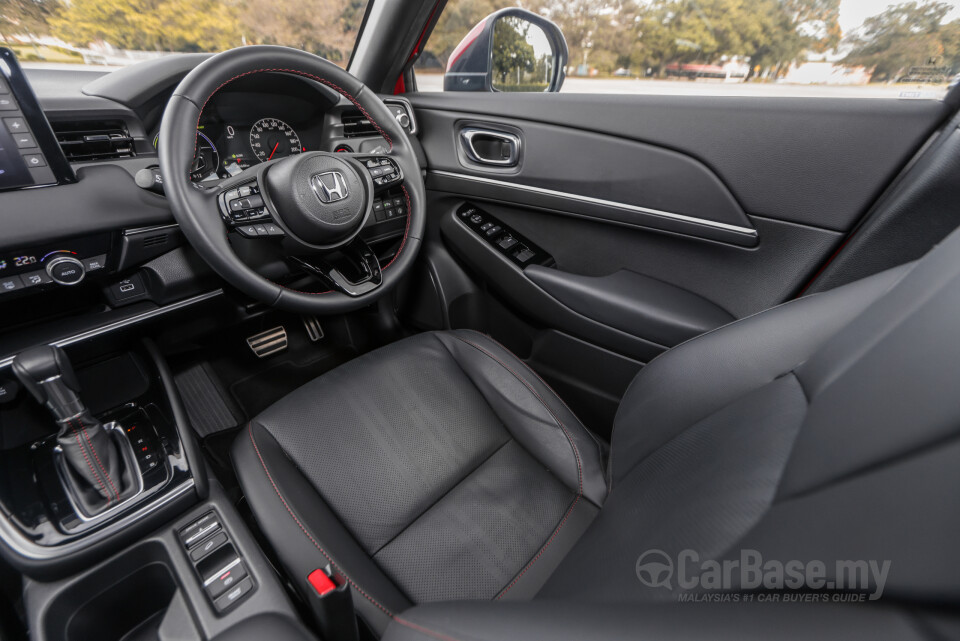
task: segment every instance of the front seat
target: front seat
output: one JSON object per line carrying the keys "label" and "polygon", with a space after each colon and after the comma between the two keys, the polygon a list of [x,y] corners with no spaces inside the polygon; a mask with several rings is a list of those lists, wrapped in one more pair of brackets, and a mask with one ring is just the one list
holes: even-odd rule
{"label": "front seat", "polygon": [[553,598],[607,603],[657,600],[673,593],[642,579],[640,562],[650,550],[672,560],[683,550],[694,550],[700,560],[736,558],[744,548],[778,560],[873,559],[891,561],[882,589],[884,598],[960,600],[960,548],[945,538],[960,528],[955,492],[960,485],[960,320],[960,236],[956,232],[924,259],[825,293],[802,298],[699,336],[665,353],[644,368],[626,392],[616,418],[608,455],[550,388],[505,348],[475,331],[424,333],[365,355],[300,388],[253,420],[234,445],[235,465],[250,507],[293,584],[306,591],[309,572],[331,563],[351,584],[358,613],[377,634],[410,605],[440,600]]}

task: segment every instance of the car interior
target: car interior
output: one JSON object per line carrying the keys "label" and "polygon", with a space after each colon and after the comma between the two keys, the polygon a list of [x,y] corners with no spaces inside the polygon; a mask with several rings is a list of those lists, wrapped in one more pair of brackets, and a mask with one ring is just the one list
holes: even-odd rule
{"label": "car interior", "polygon": [[[419,91],[413,67],[444,10],[445,0],[372,0],[346,69],[304,50],[273,45],[159,57],[113,71],[28,68],[0,47],[0,638],[5,641],[398,640],[959,638],[960,399],[960,89],[934,100],[560,93],[570,52],[563,33],[548,19],[517,7],[496,11],[468,33],[448,65],[443,91]],[[501,92],[490,61],[498,24],[519,19],[541,28],[555,63],[545,71],[547,91]],[[747,580],[737,571],[711,587],[710,567],[745,567],[743,551],[797,567],[823,566],[819,585]],[[883,568],[853,586],[844,563]]]}

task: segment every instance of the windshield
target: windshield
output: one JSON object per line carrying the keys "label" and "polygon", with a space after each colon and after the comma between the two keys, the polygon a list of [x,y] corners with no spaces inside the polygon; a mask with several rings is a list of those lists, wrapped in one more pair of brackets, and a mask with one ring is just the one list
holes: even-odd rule
{"label": "windshield", "polygon": [[24,66],[47,66],[69,64],[124,66],[146,59],[179,53],[214,52],[249,44],[272,44],[289,46],[318,54],[343,67],[347,67],[369,0],[0,0],[0,44],[12,48]]}

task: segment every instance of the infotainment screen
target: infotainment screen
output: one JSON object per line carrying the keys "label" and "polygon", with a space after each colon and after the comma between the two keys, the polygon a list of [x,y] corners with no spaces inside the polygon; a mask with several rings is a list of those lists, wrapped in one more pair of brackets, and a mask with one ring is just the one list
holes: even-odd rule
{"label": "infotainment screen", "polygon": [[75,177],[35,96],[12,51],[0,46],[0,191],[7,190],[75,182]]}

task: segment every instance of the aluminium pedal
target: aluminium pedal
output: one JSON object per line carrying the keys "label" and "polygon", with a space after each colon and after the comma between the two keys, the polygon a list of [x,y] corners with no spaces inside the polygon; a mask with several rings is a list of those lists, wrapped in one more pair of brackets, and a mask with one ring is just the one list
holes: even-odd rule
{"label": "aluminium pedal", "polygon": [[250,348],[258,358],[263,358],[285,350],[288,345],[288,340],[286,330],[282,325],[255,335],[245,339]]}
{"label": "aluminium pedal", "polygon": [[324,333],[317,317],[313,315],[301,315],[301,319],[307,332],[308,337],[311,342],[317,342],[324,337]]}

